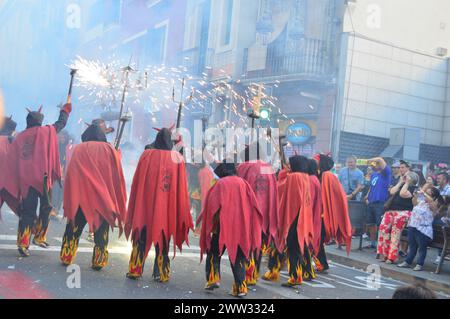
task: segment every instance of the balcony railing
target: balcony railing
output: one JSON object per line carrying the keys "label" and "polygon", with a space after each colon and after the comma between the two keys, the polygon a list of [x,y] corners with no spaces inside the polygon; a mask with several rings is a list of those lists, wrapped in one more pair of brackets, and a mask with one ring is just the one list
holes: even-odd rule
{"label": "balcony railing", "polygon": [[265,61],[260,61],[259,66],[260,70],[249,70],[249,51],[247,48],[244,53],[243,74],[245,78],[256,78],[289,75],[302,75],[308,77],[323,77],[329,75],[330,71],[330,53],[328,52],[326,42],[315,39],[303,39],[296,49],[283,48],[279,46],[268,46],[267,53]]}

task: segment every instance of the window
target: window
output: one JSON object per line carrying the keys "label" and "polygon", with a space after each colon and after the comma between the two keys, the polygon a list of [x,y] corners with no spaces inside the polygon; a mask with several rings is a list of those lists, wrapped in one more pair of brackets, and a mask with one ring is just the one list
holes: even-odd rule
{"label": "window", "polygon": [[223,10],[221,34],[221,39],[220,44],[223,46],[229,45],[231,40],[232,23],[233,13],[233,4],[234,0],[224,0],[223,3]]}
{"label": "window", "polygon": [[159,26],[153,29],[149,29],[146,35],[141,38],[141,60],[147,64],[162,64],[165,62],[166,50],[166,46],[168,27],[167,23]]}

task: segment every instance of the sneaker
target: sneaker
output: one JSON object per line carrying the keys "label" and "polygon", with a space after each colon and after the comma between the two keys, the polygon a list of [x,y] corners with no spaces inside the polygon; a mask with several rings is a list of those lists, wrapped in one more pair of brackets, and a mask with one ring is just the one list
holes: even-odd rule
{"label": "sneaker", "polygon": [[42,242],[38,241],[35,239],[33,239],[32,243],[37,246],[41,247],[42,248],[49,248],[50,246],[50,244],[44,241]]}
{"label": "sneaker", "polygon": [[236,293],[232,291],[227,294],[230,296],[239,298],[243,298],[247,296],[247,293],[243,292],[237,293],[236,295]]}
{"label": "sneaker", "polygon": [[211,283],[210,285],[208,282],[204,288],[205,290],[212,291],[215,289],[221,288],[220,287],[220,283],[216,282],[217,283]]}
{"label": "sneaker", "polygon": [[413,271],[422,271],[423,270],[423,266],[419,265],[416,265],[413,269]]}
{"label": "sneaker", "polygon": [[438,265],[440,262],[441,258],[442,257],[438,256],[433,263],[434,265]]}
{"label": "sneaker", "polygon": [[18,247],[18,251],[22,258],[23,257],[29,257],[30,255],[30,253],[28,249],[24,247]]}
{"label": "sneaker", "polygon": [[136,280],[136,281],[141,279],[143,277],[140,275],[129,273],[128,274],[127,272],[126,277],[131,280]]}
{"label": "sneaker", "polygon": [[401,257],[406,258],[407,257],[407,253],[406,253],[402,251],[400,251],[399,253],[399,257],[400,255]]}
{"label": "sneaker", "polygon": [[401,264],[397,265],[397,267],[402,268],[411,268],[411,264],[410,266],[406,261],[402,262]]}
{"label": "sneaker", "polygon": [[388,264],[393,264],[393,261],[392,261],[388,259],[386,259],[385,263]]}
{"label": "sneaker", "polygon": [[444,260],[449,261],[450,261],[450,255],[447,255],[444,259]]}
{"label": "sneaker", "polygon": [[362,236],[363,239],[368,239],[369,237],[367,233],[364,233]]}

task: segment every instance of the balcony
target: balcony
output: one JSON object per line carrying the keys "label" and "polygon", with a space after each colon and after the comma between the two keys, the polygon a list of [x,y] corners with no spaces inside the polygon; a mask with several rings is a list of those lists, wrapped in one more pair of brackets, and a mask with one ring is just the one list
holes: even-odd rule
{"label": "balcony", "polygon": [[294,49],[288,49],[286,45],[280,46],[281,45],[274,46],[262,47],[258,49],[245,49],[243,65],[243,79],[268,78],[275,77],[273,78],[281,77],[298,78],[322,80],[331,76],[330,58],[330,54],[327,49],[327,42],[315,39],[305,39]]}

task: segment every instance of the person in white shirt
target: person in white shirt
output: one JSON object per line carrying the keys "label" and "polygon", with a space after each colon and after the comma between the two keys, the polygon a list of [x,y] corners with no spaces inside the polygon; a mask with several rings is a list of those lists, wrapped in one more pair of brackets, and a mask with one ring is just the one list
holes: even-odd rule
{"label": "person in white shirt", "polygon": [[406,260],[397,267],[410,268],[418,252],[417,264],[413,270],[416,271],[422,271],[427,252],[427,248],[433,238],[433,222],[435,214],[433,211],[432,206],[434,206],[440,209],[445,205],[444,199],[440,194],[438,189],[429,184],[425,184],[421,191],[415,193],[413,200],[414,207],[408,225],[408,238],[409,248]]}

